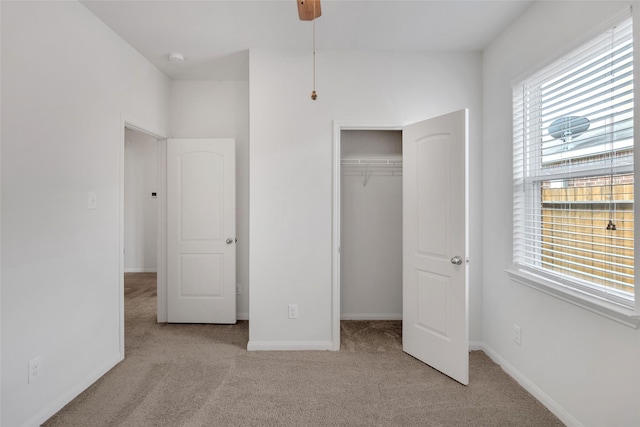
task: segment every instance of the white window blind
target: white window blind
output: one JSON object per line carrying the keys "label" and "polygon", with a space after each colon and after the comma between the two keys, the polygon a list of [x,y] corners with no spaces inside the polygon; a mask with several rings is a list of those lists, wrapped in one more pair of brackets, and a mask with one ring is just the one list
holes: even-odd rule
{"label": "white window blind", "polygon": [[514,86],[513,99],[514,143],[514,262],[517,268],[548,276],[558,282],[629,306],[633,305],[634,286],[633,145],[633,66],[632,21],[628,19],[566,56]]}

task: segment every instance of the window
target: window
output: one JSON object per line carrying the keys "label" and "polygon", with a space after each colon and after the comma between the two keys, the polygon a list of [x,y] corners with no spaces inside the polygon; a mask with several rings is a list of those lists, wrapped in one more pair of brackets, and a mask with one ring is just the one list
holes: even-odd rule
{"label": "window", "polygon": [[514,86],[514,263],[517,270],[550,280],[563,287],[629,308],[634,308],[634,185],[633,162],[633,64],[632,21],[628,19],[566,56]]}

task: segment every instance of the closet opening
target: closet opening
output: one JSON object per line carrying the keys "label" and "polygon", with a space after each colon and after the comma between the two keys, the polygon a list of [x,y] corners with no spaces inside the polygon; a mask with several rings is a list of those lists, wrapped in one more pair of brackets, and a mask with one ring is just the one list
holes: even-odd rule
{"label": "closet opening", "polygon": [[[333,175],[332,350],[354,345],[352,337],[363,336],[382,324],[396,322],[399,332],[396,341],[403,351],[464,384],[468,383],[468,109],[464,109],[401,126],[347,124],[334,121]],[[344,327],[351,322],[340,317],[391,318],[396,310],[363,304],[374,300],[377,305],[393,301],[392,292],[374,287],[373,282],[394,270],[399,271],[397,285],[402,316],[400,321],[368,321],[363,334],[350,334]],[[348,212],[357,204],[358,198],[368,198],[376,178],[398,181],[397,199],[389,192],[382,199],[384,203],[361,207],[361,213],[350,218]],[[349,294],[349,269],[360,269],[367,289],[352,300]],[[365,229],[363,243],[351,243],[348,234],[369,223],[374,225]],[[358,178],[363,193],[350,193],[348,179]],[[395,142],[379,142],[378,135],[396,135]],[[361,304],[350,313],[349,304]],[[354,169],[352,177],[342,169]],[[393,279],[385,278],[382,284],[393,283]],[[367,137],[350,140],[351,135]],[[390,248],[398,247],[397,255]],[[397,219],[391,219],[395,209]]]}
{"label": "closet opening", "polygon": [[340,320],[402,320],[402,130],[346,130],[340,131],[340,153],[339,272]]}

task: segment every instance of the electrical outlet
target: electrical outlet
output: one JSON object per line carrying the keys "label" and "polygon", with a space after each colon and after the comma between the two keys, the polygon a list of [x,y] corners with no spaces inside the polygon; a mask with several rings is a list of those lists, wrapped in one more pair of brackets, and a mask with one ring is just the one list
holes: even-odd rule
{"label": "electrical outlet", "polygon": [[298,317],[298,305],[296,304],[289,304],[288,309],[288,318],[291,319],[297,319]]}
{"label": "electrical outlet", "polygon": [[42,374],[42,357],[38,357],[28,362],[28,383],[31,383],[39,379]]}
{"label": "electrical outlet", "polygon": [[513,326],[513,334],[514,332],[513,338],[514,342],[518,345],[521,345],[521,330],[519,326],[515,324]]}
{"label": "electrical outlet", "polygon": [[236,295],[240,295],[241,293],[241,286],[240,284],[236,284]]}

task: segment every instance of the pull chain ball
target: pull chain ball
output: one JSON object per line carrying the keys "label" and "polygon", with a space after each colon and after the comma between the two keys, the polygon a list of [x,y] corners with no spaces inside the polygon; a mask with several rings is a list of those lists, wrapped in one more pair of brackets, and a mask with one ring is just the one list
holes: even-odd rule
{"label": "pull chain ball", "polygon": [[315,90],[313,90],[311,95],[311,99],[314,100],[318,99],[317,98],[317,94]]}

